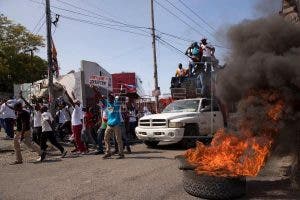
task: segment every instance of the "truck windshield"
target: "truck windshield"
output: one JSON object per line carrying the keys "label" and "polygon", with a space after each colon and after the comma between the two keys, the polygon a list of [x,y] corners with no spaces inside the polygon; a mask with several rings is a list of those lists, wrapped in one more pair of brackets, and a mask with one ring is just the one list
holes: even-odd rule
{"label": "truck windshield", "polygon": [[162,113],[182,112],[197,112],[200,100],[179,100],[181,101],[176,101],[170,104],[164,109]]}

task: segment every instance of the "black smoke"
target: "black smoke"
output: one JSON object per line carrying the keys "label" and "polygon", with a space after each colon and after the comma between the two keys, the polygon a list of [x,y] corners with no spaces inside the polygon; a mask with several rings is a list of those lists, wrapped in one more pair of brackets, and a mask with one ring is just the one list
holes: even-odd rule
{"label": "black smoke", "polygon": [[[237,105],[237,112],[240,116],[241,120],[248,121],[256,135],[260,135],[260,131],[265,126],[274,127],[274,123],[268,124],[265,118],[266,108],[265,103],[272,104],[270,101],[262,101],[262,98],[254,95],[250,100],[245,98],[251,90],[258,91],[278,91],[283,98],[285,103],[284,114],[281,119],[275,126],[280,129],[278,137],[275,141],[277,147],[272,151],[279,156],[292,153],[297,156],[292,168],[292,173],[291,177],[298,177],[294,174],[300,173],[300,167],[299,163],[300,159],[299,154],[300,143],[295,142],[300,138],[300,25],[289,23],[279,16],[270,16],[262,19],[244,21],[230,28],[227,34],[228,41],[232,50],[226,60],[227,65],[223,70],[219,72],[216,90],[217,96],[228,105]],[[297,182],[300,184],[300,177]]]}
{"label": "black smoke", "polygon": [[[282,17],[269,17],[251,21],[245,21],[229,29],[227,36],[230,44],[231,50],[230,56],[227,59],[227,67],[218,74],[217,95],[226,102],[238,102],[249,89],[255,88],[262,89],[273,88],[278,89],[284,92],[299,93],[300,89],[300,26],[286,22]],[[292,98],[296,98],[297,94],[292,94]]]}

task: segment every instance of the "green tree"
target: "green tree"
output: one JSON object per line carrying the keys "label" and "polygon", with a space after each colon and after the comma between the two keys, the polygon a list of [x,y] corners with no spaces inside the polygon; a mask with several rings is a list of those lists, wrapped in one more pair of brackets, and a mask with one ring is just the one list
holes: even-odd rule
{"label": "green tree", "polygon": [[39,50],[39,48],[44,47],[44,40],[42,36],[36,35],[30,32],[23,26],[19,24],[14,23],[6,17],[0,13],[0,91],[5,92],[13,92],[13,84],[28,83],[33,82],[42,78],[47,74],[47,62],[43,59],[35,55],[31,56],[30,51],[32,49],[32,53]]}

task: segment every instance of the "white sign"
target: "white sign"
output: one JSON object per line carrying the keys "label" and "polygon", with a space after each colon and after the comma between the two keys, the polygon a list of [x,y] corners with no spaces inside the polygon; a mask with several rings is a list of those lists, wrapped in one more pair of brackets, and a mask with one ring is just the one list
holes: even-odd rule
{"label": "white sign", "polygon": [[90,76],[89,83],[91,85],[103,87],[107,88],[109,85],[109,77],[105,76],[101,76],[94,75]]}

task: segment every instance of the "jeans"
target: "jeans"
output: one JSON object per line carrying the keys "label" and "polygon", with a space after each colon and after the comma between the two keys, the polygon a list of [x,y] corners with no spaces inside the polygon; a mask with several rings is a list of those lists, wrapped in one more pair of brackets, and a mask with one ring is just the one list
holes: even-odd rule
{"label": "jeans", "polygon": [[104,151],[103,144],[104,137],[105,131],[106,129],[103,128],[99,128],[97,132],[98,132],[97,140],[98,142],[98,150],[99,152],[103,152]]}
{"label": "jeans", "polygon": [[190,61],[189,64],[189,77],[192,77],[195,65],[193,61]]}
{"label": "jeans", "polygon": [[56,139],[53,131],[45,131],[47,132],[42,132],[41,137],[41,150],[44,151],[45,151],[47,147],[46,143],[48,139],[49,140],[51,144],[61,151],[62,154],[64,152],[64,148],[58,143]]}
{"label": "jeans", "polygon": [[129,139],[137,139],[137,137],[135,133],[135,129],[137,126],[137,122],[136,121],[134,122],[129,122]]}
{"label": "jeans", "polygon": [[96,145],[96,143],[92,135],[93,128],[85,128],[85,130],[83,130],[83,132],[81,136],[82,137],[82,141],[83,141],[87,149],[88,149],[88,145],[91,144]]}
{"label": "jeans", "polygon": [[4,121],[4,128],[6,133],[8,137],[13,138],[14,136],[14,129],[13,131],[14,127],[14,119],[12,118],[5,118]]}
{"label": "jeans", "polygon": [[4,130],[4,119],[2,118],[0,118],[0,132],[2,127]]}
{"label": "jeans", "polygon": [[34,127],[33,129],[32,140],[37,144],[40,146],[41,144],[41,139],[42,127]]}

